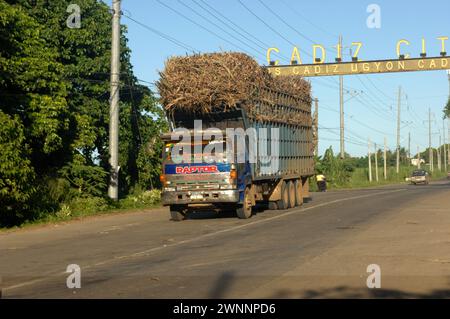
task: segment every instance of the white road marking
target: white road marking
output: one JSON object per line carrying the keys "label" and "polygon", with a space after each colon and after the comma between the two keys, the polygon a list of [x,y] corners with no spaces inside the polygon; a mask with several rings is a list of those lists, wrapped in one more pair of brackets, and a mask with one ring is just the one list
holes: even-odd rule
{"label": "white road marking", "polygon": [[[267,218],[221,230],[211,233],[189,239],[184,240],[171,244],[167,244],[139,252],[127,255],[119,256],[91,265],[83,266],[82,270],[104,265],[116,261],[136,257],[145,256],[153,252],[163,249],[190,243],[209,237],[242,229],[251,226],[263,223],[291,215],[301,213],[317,208],[327,206],[338,203],[353,200],[398,192],[408,190],[406,189],[399,189],[395,190],[392,190],[368,194],[344,198],[338,199],[308,207],[293,210]],[[35,284],[36,283],[42,282],[48,279],[48,277],[33,280],[21,283],[11,286],[3,288],[3,291],[11,290]],[[48,276],[60,276],[67,275],[66,271]]]}

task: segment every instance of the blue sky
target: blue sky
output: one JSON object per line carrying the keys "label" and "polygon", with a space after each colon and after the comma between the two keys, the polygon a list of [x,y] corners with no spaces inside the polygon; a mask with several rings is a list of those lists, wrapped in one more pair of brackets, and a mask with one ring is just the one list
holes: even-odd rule
{"label": "blue sky", "polygon": [[[128,36],[136,75],[143,80],[153,82],[158,79],[158,71],[163,69],[165,60],[171,55],[184,55],[191,48],[201,52],[230,51],[245,51],[253,56],[262,65],[266,64],[265,57],[267,46],[278,47],[285,58],[289,59],[293,44],[312,55],[312,44],[321,44],[327,47],[327,59],[330,63],[335,58],[331,49],[338,42],[338,35],[342,35],[344,46],[359,41],[364,44],[359,55],[363,60],[396,58],[396,42],[401,39],[407,39],[412,43],[405,51],[415,58],[420,54],[422,36],[426,39],[428,56],[438,56],[440,51],[439,36],[450,36],[450,25],[448,21],[450,0],[413,1],[399,0],[394,1],[380,0],[365,1],[359,0],[334,1],[254,0],[240,0],[252,13],[236,0],[219,1],[213,0],[123,0],[122,8],[125,15],[176,40],[178,45],[123,16],[122,23],[128,25]],[[345,97],[345,119],[346,151],[355,157],[366,154],[368,137],[380,146],[386,136],[390,150],[396,147],[396,112],[398,86],[402,86],[402,116],[401,145],[407,148],[409,132],[411,136],[411,150],[415,155],[418,145],[423,151],[428,145],[428,107],[434,115],[432,125],[433,145],[438,146],[439,135],[443,130],[442,111],[449,93],[449,84],[446,71],[348,76],[344,77]],[[337,153],[339,149],[339,102],[338,77],[311,79],[314,97],[319,98],[319,152],[321,153],[331,145]],[[381,29],[371,29],[367,27],[367,6],[375,3],[381,8]],[[303,63],[312,63],[311,58],[302,52]],[[450,52],[450,41],[447,41],[447,52]],[[212,14],[221,17],[225,25]],[[187,19],[174,12],[171,8],[188,18]],[[274,12],[269,11],[263,3]]]}

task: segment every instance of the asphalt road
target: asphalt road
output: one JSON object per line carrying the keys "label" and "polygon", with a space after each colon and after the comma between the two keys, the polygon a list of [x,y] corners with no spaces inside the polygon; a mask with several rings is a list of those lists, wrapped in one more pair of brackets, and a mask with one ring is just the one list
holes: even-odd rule
{"label": "asphalt road", "polygon": [[[0,273],[3,298],[260,298],[301,298],[354,297],[358,298],[377,297],[397,298],[450,297],[450,181],[439,181],[426,186],[401,185],[360,190],[350,190],[313,194],[313,199],[299,208],[283,211],[260,211],[249,220],[240,220],[228,214],[223,216],[212,213],[194,215],[182,222],[170,222],[166,208],[125,214],[89,218],[85,220],[0,234]],[[66,284],[68,264],[78,264],[81,270],[81,289],[68,289]],[[366,282],[368,276],[367,267],[370,263],[379,265],[381,272],[381,288],[369,289]]]}

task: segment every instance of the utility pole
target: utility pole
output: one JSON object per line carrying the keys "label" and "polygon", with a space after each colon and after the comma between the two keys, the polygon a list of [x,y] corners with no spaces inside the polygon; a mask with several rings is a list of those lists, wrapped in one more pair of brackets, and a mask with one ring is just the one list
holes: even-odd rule
{"label": "utility pole", "polygon": [[409,131],[408,136],[408,166],[410,165],[411,151],[411,144],[410,146],[411,140],[411,135]]}
{"label": "utility pole", "polygon": [[417,153],[418,165],[418,169],[422,168],[421,167],[421,163],[420,163],[421,161],[420,152],[420,148],[421,147],[417,146]]}
{"label": "utility pole", "polygon": [[429,108],[429,143],[429,157],[430,171],[433,172],[433,152],[431,146],[432,148],[431,131],[431,108]]}
{"label": "utility pole", "polygon": [[[340,157],[342,160],[345,156],[344,135],[344,104],[343,81],[343,77],[341,74],[339,77],[340,98]],[[339,36],[339,44],[342,51],[342,36]]]}
{"label": "utility pole", "polygon": [[444,153],[444,159],[443,157],[444,163],[444,172],[447,172],[447,162],[448,158],[446,158],[447,154],[447,146],[445,136],[445,120],[442,120],[442,137],[444,144],[444,149],[442,150]]}
{"label": "utility pole", "polygon": [[118,177],[119,169],[118,160],[119,128],[119,101],[120,79],[120,25],[121,5],[120,0],[112,0],[113,11],[112,22],[112,36],[111,59],[110,108],[109,137],[110,167],[111,165],[110,179],[108,191],[108,196],[114,200],[118,200],[118,184],[119,180]]}
{"label": "utility pole", "polygon": [[437,149],[438,163],[438,170],[440,171],[442,170],[441,161],[441,135],[439,135],[439,145]]}
{"label": "utility pole", "polygon": [[379,181],[378,168],[378,162],[377,158],[378,154],[377,144],[375,142],[374,147],[375,145],[374,149],[375,153],[374,152],[375,160],[375,173],[377,183]]}
{"label": "utility pole", "polygon": [[401,86],[399,86],[398,96],[397,123],[397,145],[396,164],[396,170],[397,174],[399,174],[400,160],[400,126],[401,120],[400,122],[401,108]]}
{"label": "utility pole", "polygon": [[[447,139],[450,144],[450,118],[448,118],[447,121],[447,127],[448,139]],[[447,149],[447,164],[450,165],[450,146],[448,146]],[[450,80],[450,75],[449,77],[449,82]]]}
{"label": "utility pole", "polygon": [[383,156],[384,162],[384,178],[386,181],[387,177],[387,157],[386,159],[387,155],[387,141],[385,136],[384,138],[384,152]]}
{"label": "utility pole", "polygon": [[318,144],[319,138],[318,120],[318,98],[315,98],[315,114],[314,118],[315,132],[315,155],[318,156],[319,152]]}
{"label": "utility pole", "polygon": [[368,159],[369,175],[369,182],[372,182],[372,176],[371,159],[371,142],[369,137],[368,144]]}

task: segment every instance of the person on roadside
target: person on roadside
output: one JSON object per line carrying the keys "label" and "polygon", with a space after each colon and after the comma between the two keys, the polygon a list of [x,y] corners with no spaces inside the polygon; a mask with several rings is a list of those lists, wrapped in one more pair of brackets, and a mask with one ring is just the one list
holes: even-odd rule
{"label": "person on roadside", "polygon": [[326,179],[324,175],[320,173],[316,175],[317,186],[320,192],[325,192],[327,187],[326,183]]}

